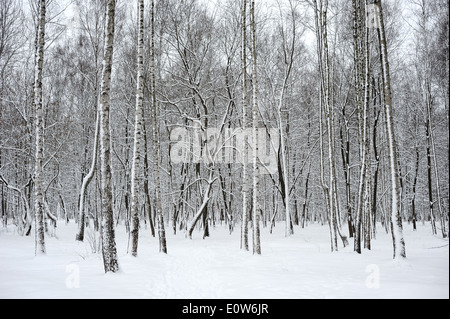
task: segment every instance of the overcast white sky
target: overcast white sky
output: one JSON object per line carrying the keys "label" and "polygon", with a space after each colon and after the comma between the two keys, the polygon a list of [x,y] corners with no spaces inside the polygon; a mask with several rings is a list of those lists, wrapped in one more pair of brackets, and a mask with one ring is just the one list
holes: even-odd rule
{"label": "overcast white sky", "polygon": [[[411,43],[412,28],[408,25],[414,25],[414,23],[411,8],[411,0],[386,0],[386,2],[393,4],[397,3],[401,10],[402,25],[404,26],[404,30],[402,30],[402,36],[403,40],[401,44],[406,53]],[[73,29],[79,27],[78,17],[79,13],[75,4],[73,4],[73,0],[58,0],[58,6],[61,8],[67,7],[64,14],[68,28],[68,34],[70,35]],[[266,14],[278,16],[278,3],[289,5],[287,0],[258,0],[256,3],[265,8]],[[227,1],[221,0],[198,0],[210,9],[212,13],[216,12]],[[315,38],[313,32],[306,32],[303,36],[302,40],[304,41],[309,45],[315,45]],[[124,0],[118,0],[131,5],[133,5],[134,1]],[[340,0],[344,2],[349,0]]]}

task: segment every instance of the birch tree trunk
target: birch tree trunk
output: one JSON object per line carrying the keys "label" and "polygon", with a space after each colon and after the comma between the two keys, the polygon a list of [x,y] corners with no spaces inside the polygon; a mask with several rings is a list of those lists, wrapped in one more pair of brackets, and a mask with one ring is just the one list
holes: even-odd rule
{"label": "birch tree trunk", "polygon": [[259,255],[261,254],[260,231],[260,220],[258,197],[258,183],[259,175],[258,154],[258,93],[257,60],[256,37],[255,8],[255,1],[252,0],[251,5],[251,22],[252,44],[252,66],[253,104],[252,108],[253,118],[253,123],[252,127],[253,131],[253,153],[252,157],[253,161],[253,214],[252,218],[253,226],[253,253]]}
{"label": "birch tree trunk", "polygon": [[[247,132],[248,119],[247,100],[247,0],[242,0],[241,25],[242,40],[241,47],[241,56],[242,78],[242,105],[243,111],[242,132]],[[248,210],[248,195],[249,191],[248,182],[248,161],[249,157],[248,150],[248,142],[244,134],[243,157],[243,184],[242,188],[243,196],[242,210],[243,208],[241,231],[241,249],[249,251],[248,228],[249,213]]]}
{"label": "birch tree trunk", "polygon": [[35,155],[35,220],[36,224],[35,255],[46,254],[45,240],[44,217],[43,168],[44,138],[43,104],[42,84],[44,56],[46,12],[46,0],[40,0],[39,6],[38,40],[36,50],[35,80],[34,89],[35,123],[36,152]]}
{"label": "birch tree trunk", "polygon": [[85,201],[87,189],[95,174],[97,164],[99,136],[100,119],[97,111],[96,127],[94,141],[94,146],[92,158],[92,162],[90,170],[86,176],[84,177],[80,192],[79,214],[78,227],[78,231],[76,235],[76,241],[84,241],[85,221]]}
{"label": "birch tree trunk", "polygon": [[[347,237],[342,235],[339,227],[337,210],[338,210],[335,162],[334,133],[334,109],[332,99],[332,89],[330,63],[328,48],[327,18],[328,4],[328,0],[322,1],[313,0],[313,7],[315,11],[315,21],[317,42],[319,73],[321,80],[321,85],[319,95],[319,103],[320,113],[319,122],[321,157],[321,183],[327,205],[331,240],[331,251],[338,251],[337,236],[339,235],[343,243],[344,247],[348,244]],[[327,132],[328,155],[329,185],[326,185],[324,171],[324,152],[323,129],[323,115],[325,115],[325,121]]]}
{"label": "birch tree trunk", "polygon": [[[150,170],[149,159],[149,153],[147,145],[148,145],[148,131],[144,120],[143,123],[143,129],[144,135],[143,133],[144,151],[144,184],[145,200],[147,208],[147,213],[151,230],[152,236],[155,237],[155,232],[154,221],[152,211],[152,205],[150,197],[150,193],[149,174]],[[143,109],[144,113],[146,111]]]}
{"label": "birch tree trunk", "polygon": [[[343,169],[345,183],[346,195],[347,224],[349,232],[349,237],[353,238],[354,227],[352,213],[352,204],[351,187],[350,150],[350,131],[348,123],[348,119],[346,117],[345,106],[342,110],[342,115],[345,126],[342,124],[340,126],[340,138],[342,145],[341,149],[341,153]],[[343,130],[344,130],[345,129],[345,139]]]}
{"label": "birch tree trunk", "polygon": [[[373,153],[375,165],[373,176],[372,195],[372,206],[371,211],[373,222],[374,220],[372,229],[373,237],[375,237],[376,233],[377,207],[378,188],[380,165],[380,156],[377,145],[377,133],[378,124],[380,117],[381,113],[381,109],[379,106],[383,103],[379,103],[377,100],[381,100],[381,93],[374,93],[374,105],[376,105],[374,112],[374,123],[372,129],[372,137]],[[376,83],[373,80],[373,90],[376,92],[382,92],[378,88],[380,83]]]}
{"label": "birch tree trunk", "polygon": [[390,79],[390,72],[386,37],[381,0],[376,0],[375,4],[378,6],[379,13],[377,16],[379,28],[379,39],[381,47],[380,56],[381,54],[382,75],[384,86],[384,104],[386,127],[390,168],[391,190],[391,206],[391,229],[393,240],[393,259],[406,258],[406,254],[405,243],[403,235],[403,229],[401,213],[399,209],[400,205],[400,189],[398,165],[396,150],[396,141],[394,129],[394,124],[392,108],[392,99]]}
{"label": "birch tree trunk", "polygon": [[103,66],[101,84],[101,95],[99,107],[100,117],[100,138],[101,178],[102,202],[101,206],[102,216],[102,251],[105,273],[119,271],[119,268],[115,238],[113,206],[112,181],[111,148],[110,133],[110,91],[113,51],[115,28],[114,22],[116,2],[115,0],[107,0],[107,7],[104,51]]}
{"label": "birch tree trunk", "polygon": [[164,219],[162,208],[160,172],[159,164],[161,156],[160,155],[160,144],[158,120],[159,115],[156,94],[156,81],[155,58],[155,47],[154,43],[155,37],[155,2],[152,0],[151,3],[151,57],[150,62],[152,105],[153,117],[152,115],[153,131],[153,158],[155,187],[156,217],[158,222],[159,248],[160,252],[167,253],[167,248],[165,232]]}
{"label": "birch tree trunk", "polygon": [[[360,109],[360,156],[361,160],[360,167],[360,173],[357,205],[356,216],[356,220],[354,249],[357,253],[361,253],[362,222],[363,220],[368,221],[364,217],[366,215],[366,202],[369,198],[368,194],[369,190],[368,186],[369,174],[369,151],[370,147],[369,136],[369,125],[368,121],[369,113],[370,76],[369,35],[369,30],[368,26],[364,26],[364,31],[358,29],[359,36],[364,35],[364,40],[361,45],[364,52],[363,60],[364,60],[363,68],[364,72],[364,84],[361,83],[360,87],[364,87],[364,98],[361,102],[362,109]],[[355,81],[359,81],[359,77],[357,77]],[[357,65],[360,61],[356,61]],[[365,232],[364,235],[368,235]]]}
{"label": "birch tree trunk", "polygon": [[334,135],[333,120],[334,114],[333,105],[331,101],[332,91],[331,74],[329,54],[328,43],[328,26],[327,28],[328,20],[328,0],[321,4],[321,8],[322,20],[321,27],[323,46],[323,53],[324,73],[322,74],[324,85],[325,115],[327,132],[329,172],[328,198],[329,202],[329,223],[331,224],[332,232],[332,245],[334,246],[334,250],[338,251],[337,236],[338,232],[337,227],[338,227],[337,218],[337,206],[335,200],[336,193],[335,172]]}
{"label": "birch tree trunk", "polygon": [[417,224],[416,226],[417,221],[416,204],[416,188],[419,170],[420,158],[419,148],[416,145],[415,148],[416,157],[415,166],[415,171],[413,179],[412,191],[411,208],[412,220],[413,226],[413,230],[416,231],[417,229]]}
{"label": "birch tree trunk", "polygon": [[[320,8],[317,0],[313,0],[313,5],[315,22],[317,46],[318,66],[319,75],[321,80],[320,82],[319,95],[319,130],[320,152],[320,181],[321,185],[324,195],[326,206],[327,211],[330,212],[330,201],[329,196],[328,187],[325,181],[325,166],[324,159],[325,155],[324,136],[323,121],[325,89],[324,73],[323,66],[323,35],[321,31],[322,27],[322,20],[323,18],[321,5],[323,4],[320,1]],[[333,230],[330,218],[329,226],[330,230],[331,246],[331,251],[334,251],[336,248],[332,239],[333,237]]]}
{"label": "birch tree trunk", "polygon": [[133,256],[137,256],[139,228],[139,185],[140,163],[140,152],[142,131],[143,113],[143,84],[144,78],[143,74],[144,68],[143,58],[144,48],[144,0],[138,0],[138,26],[137,61],[137,78],[136,99],[135,122],[134,143],[133,158],[131,176],[131,210],[132,226],[131,230],[132,242],[132,248],[131,252]]}
{"label": "birch tree trunk", "polygon": [[[288,237],[294,233],[293,226],[291,221],[290,204],[290,195],[291,189],[289,181],[288,148],[286,145],[286,141],[288,141],[288,135],[283,124],[282,110],[285,94],[290,76],[293,67],[296,39],[296,31],[295,10],[291,1],[290,5],[292,20],[292,41],[289,48],[287,41],[283,36],[283,44],[285,59],[285,72],[278,103],[277,112],[278,121],[280,136],[280,152],[283,170],[282,171],[283,177],[285,213],[285,236]],[[286,126],[290,124],[287,122]]]}
{"label": "birch tree trunk", "polygon": [[204,213],[211,198],[212,187],[216,179],[212,177],[214,172],[212,168],[210,166],[210,172],[208,182],[206,189],[203,194],[202,203],[198,209],[193,219],[189,225],[188,228],[188,235],[191,240],[192,238],[192,234],[195,228],[196,224],[200,218]]}
{"label": "birch tree trunk", "polygon": [[428,110],[425,123],[425,128],[427,139],[426,153],[427,161],[427,178],[428,194],[429,210],[431,222],[432,233],[436,236],[437,232],[435,219],[434,202],[433,197],[432,174],[432,168],[431,157],[432,159],[431,150],[431,136],[430,129],[431,127],[429,123]]}

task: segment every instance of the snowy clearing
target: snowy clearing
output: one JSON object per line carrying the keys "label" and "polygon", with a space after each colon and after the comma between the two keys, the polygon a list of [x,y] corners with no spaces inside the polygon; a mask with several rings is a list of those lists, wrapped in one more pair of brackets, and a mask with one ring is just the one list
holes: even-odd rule
{"label": "snowy clearing", "polygon": [[373,249],[359,255],[353,252],[353,242],[346,248],[334,253],[330,252],[328,226],[310,225],[304,229],[295,228],[295,236],[284,238],[284,228],[279,224],[271,235],[268,228],[262,228],[262,256],[239,250],[239,229],[229,236],[226,227],[216,227],[211,233],[211,237],[203,241],[201,234],[194,231],[193,240],[186,239],[183,232],[175,235],[167,233],[168,255],[160,254],[158,250],[158,238],[152,238],[148,229],[141,229],[137,259],[127,254],[128,237],[123,226],[117,227],[116,236],[121,270],[118,274],[104,273],[101,255],[92,253],[88,237],[83,244],[75,241],[76,223],[66,225],[59,223],[56,233],[58,238],[46,238],[47,256],[34,257],[34,236],[20,237],[13,226],[0,229],[0,299],[67,298],[92,298],[209,299],[299,299],[312,298],[405,299],[449,299],[449,241],[431,235],[430,225],[420,225],[418,231],[412,232],[410,225],[405,225],[405,238],[408,259],[404,261],[392,261],[392,239],[379,224],[377,239],[372,241]]}

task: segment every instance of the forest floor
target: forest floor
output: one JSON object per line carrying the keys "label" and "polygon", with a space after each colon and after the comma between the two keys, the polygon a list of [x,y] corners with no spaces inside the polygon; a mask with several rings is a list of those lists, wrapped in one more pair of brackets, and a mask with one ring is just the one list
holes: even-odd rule
{"label": "forest floor", "polygon": [[339,252],[330,253],[329,227],[312,224],[303,229],[296,227],[294,235],[288,238],[284,237],[284,224],[278,224],[271,235],[268,228],[261,228],[262,256],[240,250],[240,229],[230,235],[225,226],[218,226],[211,230],[211,237],[203,240],[201,232],[195,232],[192,240],[186,238],[183,232],[175,236],[167,226],[167,237],[168,255],[160,254],[158,250],[158,239],[151,236],[149,229],[141,228],[137,259],[127,254],[128,236],[124,227],[119,225],[116,232],[120,272],[115,274],[104,274],[101,253],[92,253],[94,233],[88,229],[84,243],[75,241],[76,224],[72,221],[66,225],[60,221],[56,230],[56,237],[46,239],[47,255],[34,257],[34,236],[25,237],[18,235],[14,226],[0,229],[0,299],[28,299],[41,298],[64,299],[74,298],[101,299],[115,298],[194,299],[332,299],[449,299],[449,241],[432,235],[430,226],[420,224],[417,231],[412,231],[412,225],[404,224],[407,260],[393,261],[391,236],[378,224],[377,239],[372,240],[372,250],[364,250],[360,256],[353,251],[353,241],[344,249],[341,244]]}

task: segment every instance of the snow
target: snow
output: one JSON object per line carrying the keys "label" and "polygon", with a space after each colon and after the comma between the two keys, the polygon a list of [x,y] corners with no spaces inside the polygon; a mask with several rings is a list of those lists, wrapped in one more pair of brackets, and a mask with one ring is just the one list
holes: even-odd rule
{"label": "snow", "polygon": [[286,239],[283,224],[277,224],[273,234],[269,234],[269,228],[261,228],[262,256],[240,250],[240,232],[238,228],[231,236],[224,225],[211,229],[211,237],[203,240],[201,232],[194,231],[192,241],[181,232],[176,236],[167,232],[168,255],[159,253],[158,239],[151,237],[149,229],[141,228],[138,258],[127,254],[128,236],[123,226],[117,226],[116,235],[120,272],[105,274],[100,253],[92,253],[87,235],[84,243],[75,241],[76,225],[73,221],[67,225],[60,222],[56,231],[57,238],[46,237],[47,255],[34,257],[34,236],[24,237],[18,235],[14,226],[0,229],[0,299],[20,299],[49,298],[55,299],[82,298],[107,299],[111,298],[192,299],[354,299],[449,299],[449,241],[432,235],[430,225],[418,225],[418,230],[413,233],[411,225],[404,224],[407,259],[393,261],[392,256],[392,239],[379,224],[377,238],[372,241],[372,251],[364,250],[360,256],[353,251],[353,244],[334,253],[330,252],[329,230],[327,226],[312,224],[304,229],[296,227],[294,234]]}

